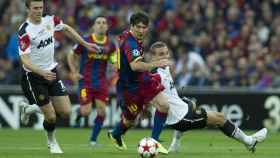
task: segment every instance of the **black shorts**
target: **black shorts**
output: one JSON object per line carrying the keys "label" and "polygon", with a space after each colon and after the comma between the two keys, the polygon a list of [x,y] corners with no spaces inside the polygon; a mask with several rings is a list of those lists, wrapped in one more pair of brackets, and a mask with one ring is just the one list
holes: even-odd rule
{"label": "black shorts", "polygon": [[[48,104],[50,100],[50,96],[64,96],[68,95],[67,91],[61,80],[57,78],[57,79],[53,81],[49,81],[45,79],[41,76],[32,72],[28,72],[23,70],[21,86],[25,96],[28,100],[30,104],[37,104],[38,106],[42,106]],[[56,68],[51,71],[57,73]]]}
{"label": "black shorts", "polygon": [[207,111],[206,113],[205,109],[193,109],[193,106],[191,104],[187,104],[189,105],[189,110],[188,112],[183,119],[176,123],[172,125],[169,126],[179,131],[184,132],[188,130],[196,129],[200,129],[205,127],[207,123]]}

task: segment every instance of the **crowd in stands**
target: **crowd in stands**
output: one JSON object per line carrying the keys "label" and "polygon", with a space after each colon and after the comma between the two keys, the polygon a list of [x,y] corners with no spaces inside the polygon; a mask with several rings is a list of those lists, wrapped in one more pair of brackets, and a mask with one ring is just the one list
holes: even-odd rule
{"label": "crowd in stands", "polygon": [[[151,18],[151,26],[149,36],[145,42],[145,47],[147,52],[152,42],[159,40],[166,42],[170,47],[174,60],[174,73],[176,85],[180,87],[185,86],[195,86],[199,87],[206,86],[221,87],[225,86],[234,87],[247,87],[258,90],[269,88],[276,88],[280,87],[280,47],[280,0],[45,0],[46,4],[45,9],[47,14],[54,14],[60,17],[66,23],[72,26],[83,35],[90,33],[92,22],[95,17],[99,15],[104,15],[110,20],[110,33],[113,37],[119,34],[124,30],[128,28],[128,20],[131,14],[138,10],[143,10],[147,12]],[[26,14],[24,4],[22,0],[1,0],[0,6],[0,84],[19,84],[20,80],[19,73],[21,69],[19,62],[17,43],[17,31],[21,23],[25,20]],[[56,58],[59,63],[59,67],[60,77],[70,86],[73,84],[70,79],[66,62],[66,56],[75,44],[58,32],[56,35]]]}

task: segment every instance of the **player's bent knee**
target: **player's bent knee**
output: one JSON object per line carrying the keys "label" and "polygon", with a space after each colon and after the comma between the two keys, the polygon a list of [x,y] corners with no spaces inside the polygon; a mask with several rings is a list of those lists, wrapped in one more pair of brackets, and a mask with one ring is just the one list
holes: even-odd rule
{"label": "player's bent knee", "polygon": [[157,107],[160,112],[162,112],[167,113],[169,109],[169,106],[167,102],[163,101],[159,103],[158,107]]}
{"label": "player's bent knee", "polygon": [[56,123],[56,115],[48,115],[50,116],[45,116],[45,120],[49,123]]}
{"label": "player's bent knee", "polygon": [[59,116],[63,118],[68,118],[70,114],[70,109],[65,109],[59,113]]}
{"label": "player's bent knee", "polygon": [[82,108],[80,112],[81,116],[85,117],[88,116],[89,116],[91,111],[89,110],[84,110],[86,109],[82,110]]}
{"label": "player's bent knee", "polygon": [[100,116],[105,117],[106,115],[105,109],[104,111],[101,111],[97,110],[97,115]]}
{"label": "player's bent knee", "polygon": [[126,127],[130,127],[134,126],[135,122],[136,121],[132,120],[123,119],[123,123],[124,123]]}
{"label": "player's bent knee", "polygon": [[106,112],[105,106],[98,106],[100,107],[96,107],[97,114],[103,116],[105,116]]}
{"label": "player's bent knee", "polygon": [[223,113],[217,112],[208,112],[208,125],[217,126],[223,126],[225,122],[224,115]]}

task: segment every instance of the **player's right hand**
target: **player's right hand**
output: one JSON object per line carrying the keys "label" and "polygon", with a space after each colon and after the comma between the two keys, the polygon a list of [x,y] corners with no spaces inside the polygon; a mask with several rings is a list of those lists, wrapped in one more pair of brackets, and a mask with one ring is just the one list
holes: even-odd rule
{"label": "player's right hand", "polygon": [[98,53],[101,53],[102,51],[101,47],[94,43],[89,43],[87,42],[84,46],[90,51]]}
{"label": "player's right hand", "polygon": [[156,67],[160,67],[171,66],[172,64],[172,62],[170,60],[166,59],[162,59],[157,61],[156,62]]}
{"label": "player's right hand", "polygon": [[43,76],[43,78],[49,81],[52,81],[56,79],[56,73],[50,71],[44,70],[46,71],[43,71],[41,75]]}

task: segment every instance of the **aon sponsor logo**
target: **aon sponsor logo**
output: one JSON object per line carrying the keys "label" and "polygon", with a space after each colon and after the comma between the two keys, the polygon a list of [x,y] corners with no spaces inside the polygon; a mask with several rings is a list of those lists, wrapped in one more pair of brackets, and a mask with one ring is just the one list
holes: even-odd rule
{"label": "aon sponsor logo", "polygon": [[51,37],[48,38],[44,40],[41,40],[38,46],[37,45],[37,49],[40,49],[45,47],[52,43],[53,43],[53,38]]}

